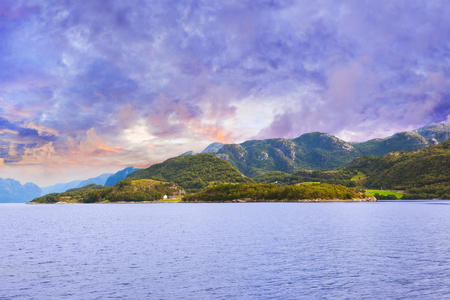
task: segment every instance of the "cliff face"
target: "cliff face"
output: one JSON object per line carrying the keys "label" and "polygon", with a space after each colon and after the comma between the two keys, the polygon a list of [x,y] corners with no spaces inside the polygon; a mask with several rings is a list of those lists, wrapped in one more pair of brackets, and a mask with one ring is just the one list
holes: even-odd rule
{"label": "cliff face", "polygon": [[0,178],[0,203],[25,203],[33,199],[42,195],[42,190],[36,185],[32,183],[27,183],[23,185],[19,182],[13,179],[7,178],[9,179],[4,179]]}

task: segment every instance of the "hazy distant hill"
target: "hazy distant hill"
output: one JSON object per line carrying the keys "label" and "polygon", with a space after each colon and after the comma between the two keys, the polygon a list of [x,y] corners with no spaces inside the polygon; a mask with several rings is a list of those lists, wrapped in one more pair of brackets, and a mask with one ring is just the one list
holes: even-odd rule
{"label": "hazy distant hill", "polygon": [[310,169],[314,170],[325,169],[331,170],[348,165],[354,159],[362,155],[374,155],[381,156],[393,151],[412,151],[436,144],[440,141],[446,140],[450,135],[450,126],[444,122],[425,126],[414,131],[402,132],[397,133],[390,137],[382,139],[375,139],[360,143],[348,143],[330,134],[318,132],[304,134],[294,139],[272,139],[247,141],[240,144],[225,144],[214,154],[223,159],[228,161],[246,176],[253,177],[271,171],[279,171],[291,173],[301,169]]}
{"label": "hazy distant hill", "polygon": [[82,181],[83,180],[77,180],[75,181],[74,181],[66,183],[59,183],[51,186],[43,187],[41,188],[43,192],[43,196],[44,195],[52,193],[58,193],[66,191],[66,190],[78,187]]}
{"label": "hazy distant hill", "polygon": [[20,182],[10,178],[4,179],[0,177],[0,203],[24,203],[30,201],[36,197],[42,196],[42,190],[36,185],[32,183],[27,183],[23,185]]}
{"label": "hazy distant hill", "polygon": [[197,155],[188,155],[175,157],[167,160],[162,163],[153,165],[146,169],[141,169],[130,174],[128,178],[135,179],[151,179],[167,181],[171,181],[177,184],[188,192],[194,192],[198,191],[212,183],[223,183],[246,182],[251,182],[250,179],[244,176],[229,163],[211,154],[201,154]]}
{"label": "hazy distant hill", "polygon": [[44,195],[52,193],[61,193],[74,188],[80,188],[86,186],[90,184],[105,185],[106,180],[112,175],[114,174],[110,173],[107,173],[96,177],[87,179],[85,180],[78,180],[66,183],[60,183],[50,186],[41,188],[43,192]]}
{"label": "hazy distant hill", "polygon": [[120,181],[124,179],[132,172],[138,170],[137,168],[132,167],[128,167],[124,169],[120,171],[119,171],[112,175],[108,177],[104,185],[107,186],[113,186],[119,182]]}
{"label": "hazy distant hill", "polygon": [[91,184],[104,185],[106,185],[105,184],[107,180],[113,173],[106,173],[96,177],[87,179],[82,181],[78,186],[78,188],[80,188]]}

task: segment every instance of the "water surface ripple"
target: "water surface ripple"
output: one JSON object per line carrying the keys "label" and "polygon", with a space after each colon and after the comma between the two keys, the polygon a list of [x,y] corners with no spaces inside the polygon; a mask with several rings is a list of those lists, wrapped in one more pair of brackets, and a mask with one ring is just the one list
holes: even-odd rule
{"label": "water surface ripple", "polygon": [[368,203],[248,203],[188,204],[40,205],[0,204],[0,299],[441,299],[450,298],[450,207],[446,201]]}

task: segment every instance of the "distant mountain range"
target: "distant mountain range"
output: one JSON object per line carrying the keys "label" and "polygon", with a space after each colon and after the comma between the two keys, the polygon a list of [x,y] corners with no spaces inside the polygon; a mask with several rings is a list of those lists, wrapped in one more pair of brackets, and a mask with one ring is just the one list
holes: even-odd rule
{"label": "distant mountain range", "polygon": [[105,184],[109,177],[113,175],[112,173],[107,173],[96,177],[87,179],[85,180],[80,180],[74,181],[67,183],[60,183],[50,186],[41,188],[42,190],[42,194],[44,195],[52,193],[59,193],[64,192],[70,189],[76,188],[80,188],[86,186],[90,184],[105,185]]}
{"label": "distant mountain range", "polygon": [[[187,155],[171,158],[161,163],[133,172],[124,180],[112,187],[108,187],[92,184],[80,189],[73,189],[61,194],[51,194],[35,199],[34,203],[48,203],[65,202],[76,203],[85,202],[154,201],[166,195],[186,195],[185,201],[230,201],[238,199],[268,200],[329,199],[352,199],[365,197],[359,192],[367,188],[384,189],[402,191],[404,199],[450,199],[450,139],[436,145],[409,152],[397,151],[380,156],[363,155],[354,160],[349,166],[335,170],[300,170],[293,173],[274,171],[252,178],[246,177],[229,163],[211,154]],[[319,181],[322,185],[310,185]],[[391,199],[398,199],[395,194]],[[354,186],[358,189],[348,189]]]}
{"label": "distant mountain range", "polygon": [[[247,141],[240,144],[226,144],[219,148],[217,143],[211,153],[221,158],[228,161],[246,176],[252,177],[263,174],[269,171],[280,171],[291,173],[301,169],[309,169],[313,170],[326,169],[332,170],[350,164],[352,160],[362,155],[372,155],[381,156],[393,151],[414,151],[431,145],[435,145],[446,140],[450,137],[450,125],[446,123],[433,124],[411,131],[397,133],[390,137],[382,139],[373,139],[365,142],[355,143],[346,142],[328,133],[315,132],[304,134],[294,139],[272,139]],[[205,151],[211,147],[208,146]]]}
{"label": "distant mountain range", "polygon": [[105,183],[103,184],[106,186],[113,186],[117,184],[120,181],[124,179],[131,173],[139,169],[132,167],[128,167],[124,169],[120,171],[119,171],[112,175],[108,177]]}
{"label": "distant mountain range", "polygon": [[[271,171],[280,171],[290,173],[303,169],[317,170],[322,169],[332,170],[350,164],[354,159],[363,155],[372,155],[381,156],[393,151],[412,151],[441,143],[450,138],[450,125],[446,123],[433,124],[411,131],[397,133],[390,137],[382,139],[373,139],[365,142],[357,143],[346,142],[330,134],[318,132],[304,134],[294,139],[272,139],[247,141],[240,144],[230,144],[214,143],[205,148],[202,153],[211,153],[229,162],[243,174],[249,177],[253,177]],[[38,196],[54,193],[64,192],[70,189],[83,187],[90,184],[112,186],[138,169],[130,167],[113,174],[105,174],[85,180],[79,180],[66,183],[61,183],[41,188],[31,182],[23,185],[13,179],[0,179],[0,202],[27,202]],[[176,171],[171,174],[159,169],[154,165],[138,176],[147,173],[152,177],[173,181],[178,176]],[[210,183],[210,179],[198,178],[187,178],[182,181],[190,182],[183,188],[190,190],[196,190],[196,184],[199,188]],[[185,155],[193,155],[193,151],[182,154]],[[228,169],[227,175],[234,176]],[[199,164],[196,159],[192,165]]]}
{"label": "distant mountain range", "polygon": [[93,184],[99,185],[112,186],[116,184],[119,181],[125,178],[128,174],[138,169],[132,167],[128,167],[114,174],[110,173],[106,173],[96,177],[83,180],[78,180],[65,183],[59,183],[51,186],[43,187],[42,188],[33,183],[27,183],[21,186],[20,182],[10,178],[6,179],[0,178],[0,203],[24,203],[32,200],[37,197],[53,193],[61,193],[71,189],[80,188]]}
{"label": "distant mountain range", "polygon": [[20,182],[10,178],[4,179],[0,178],[0,203],[22,203],[27,202],[33,199],[42,195],[41,189],[36,185],[32,183],[27,183],[23,185]]}

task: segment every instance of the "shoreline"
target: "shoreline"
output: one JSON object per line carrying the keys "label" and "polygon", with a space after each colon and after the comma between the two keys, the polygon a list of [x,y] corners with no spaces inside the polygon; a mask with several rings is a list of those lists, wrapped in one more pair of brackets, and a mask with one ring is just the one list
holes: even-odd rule
{"label": "shoreline", "polygon": [[35,203],[29,202],[24,204],[36,205],[45,204],[54,204],[58,205],[71,204],[138,204],[142,203],[149,204],[174,203],[322,203],[327,202],[331,203],[344,202],[348,203],[352,202],[356,203],[361,202],[377,202],[376,197],[369,197],[361,199],[349,199],[345,200],[339,199],[314,199],[282,200],[266,200],[242,199],[238,199],[223,201],[183,201],[181,200],[177,202],[173,201],[168,202],[162,201],[131,201],[109,202],[97,202],[91,203],[69,202],[43,203]]}
{"label": "shoreline", "polygon": [[289,199],[283,200],[263,200],[243,199],[239,199],[224,201],[181,201],[177,203],[266,203],[264,202],[273,203],[318,203],[329,202],[333,203],[338,202],[377,202],[376,198],[367,197],[369,198],[357,199],[348,199],[344,200],[340,199],[309,199],[287,200]]}

